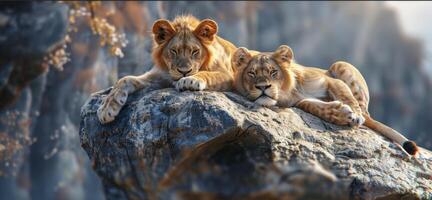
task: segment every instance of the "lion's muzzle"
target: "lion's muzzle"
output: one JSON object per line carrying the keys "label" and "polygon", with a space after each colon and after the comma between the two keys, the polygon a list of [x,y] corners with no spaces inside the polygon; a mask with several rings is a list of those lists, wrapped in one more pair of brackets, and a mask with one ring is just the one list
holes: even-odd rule
{"label": "lion's muzzle", "polygon": [[185,68],[187,69],[181,68],[177,68],[177,71],[185,77],[192,71],[192,68]]}

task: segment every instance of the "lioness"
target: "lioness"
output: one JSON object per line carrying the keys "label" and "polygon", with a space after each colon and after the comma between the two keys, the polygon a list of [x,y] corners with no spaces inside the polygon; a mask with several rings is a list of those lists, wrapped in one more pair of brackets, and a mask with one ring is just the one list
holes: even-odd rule
{"label": "lioness", "polygon": [[152,56],[155,66],[148,72],[139,76],[127,76],[119,80],[113,87],[98,110],[97,115],[101,123],[107,123],[113,121],[126,101],[129,94],[141,89],[150,82],[157,81],[163,81],[165,86],[174,84],[178,90],[211,90],[222,91],[232,89],[233,74],[234,74],[231,64],[231,57],[236,48],[233,44],[217,36],[218,27],[215,21],[208,19],[199,21],[194,16],[178,16],[172,22],[162,19],[155,22],[152,28],[154,45],[152,51]]}
{"label": "lioness", "polygon": [[288,107],[294,106],[319,117],[329,122],[340,125],[344,125],[359,126],[363,124],[368,127],[380,133],[401,145],[405,151],[414,156],[418,151],[417,145],[396,131],[381,123],[371,118],[368,111],[369,97],[369,93],[366,82],[360,72],[351,64],[344,62],[335,62],[327,71],[317,68],[301,66],[293,61],[293,52],[289,46],[282,45],[275,52],[269,53],[262,53],[242,48],[237,49],[232,58],[233,66],[238,70],[235,76],[235,87],[237,91],[249,99],[260,105],[269,107],[273,106]]}

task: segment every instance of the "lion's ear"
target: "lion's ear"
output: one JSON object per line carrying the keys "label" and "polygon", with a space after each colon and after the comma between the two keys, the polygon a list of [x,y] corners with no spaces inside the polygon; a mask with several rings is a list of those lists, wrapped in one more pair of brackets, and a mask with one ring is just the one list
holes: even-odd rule
{"label": "lion's ear", "polygon": [[243,47],[239,47],[234,53],[232,57],[232,62],[234,66],[234,67],[238,68],[242,68],[246,66],[252,58],[252,56],[247,48]]}
{"label": "lion's ear", "polygon": [[272,54],[272,58],[276,60],[279,63],[286,63],[290,64],[292,61],[294,57],[292,49],[288,46],[286,45],[282,45]]}
{"label": "lion's ear", "polygon": [[208,19],[204,19],[206,20],[202,20],[198,26],[197,26],[193,32],[195,35],[196,36],[203,41],[209,41],[209,42],[213,41],[214,38],[218,30],[218,26],[216,22],[212,20]]}
{"label": "lion's ear", "polygon": [[154,40],[155,40],[157,44],[161,44],[167,41],[172,38],[175,34],[176,32],[174,28],[172,27],[171,23],[167,20],[159,19],[161,20],[157,20],[153,25],[152,31],[154,35]]}

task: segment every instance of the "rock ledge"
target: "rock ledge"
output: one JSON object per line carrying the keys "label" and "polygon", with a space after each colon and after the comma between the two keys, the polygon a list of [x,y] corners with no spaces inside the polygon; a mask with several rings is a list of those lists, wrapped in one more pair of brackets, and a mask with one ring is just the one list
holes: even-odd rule
{"label": "rock ledge", "polygon": [[[206,92],[177,92],[173,89],[163,89],[149,92],[150,88],[135,93],[129,97],[128,101],[115,121],[106,125],[100,124],[97,119],[96,111],[104,95],[108,93],[110,89],[93,94],[82,108],[80,135],[82,145],[92,161],[94,169],[102,179],[107,199],[298,199],[432,199],[432,162],[427,160],[416,161],[408,158],[392,143],[367,128],[353,129],[332,125],[298,109],[283,109],[277,112],[264,108],[248,109],[251,103],[242,97],[232,93]],[[423,150],[423,155],[432,157],[431,151]]]}

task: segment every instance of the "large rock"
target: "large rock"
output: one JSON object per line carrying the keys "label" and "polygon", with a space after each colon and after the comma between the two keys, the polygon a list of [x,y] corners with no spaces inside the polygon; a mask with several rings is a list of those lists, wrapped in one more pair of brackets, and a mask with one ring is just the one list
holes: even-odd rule
{"label": "large rock", "polygon": [[[94,169],[102,179],[108,199],[250,199],[432,199],[432,161],[423,158],[416,160],[407,157],[392,143],[367,128],[353,129],[332,125],[298,109],[283,109],[276,112],[266,108],[247,109],[252,105],[245,99],[232,93],[204,92],[176,92],[173,88],[152,91],[143,90],[131,95],[115,121],[104,126],[98,122],[96,111],[108,90],[93,94],[82,109],[80,135],[82,145],[92,161]],[[422,157],[432,157],[431,152],[422,149]]]}

